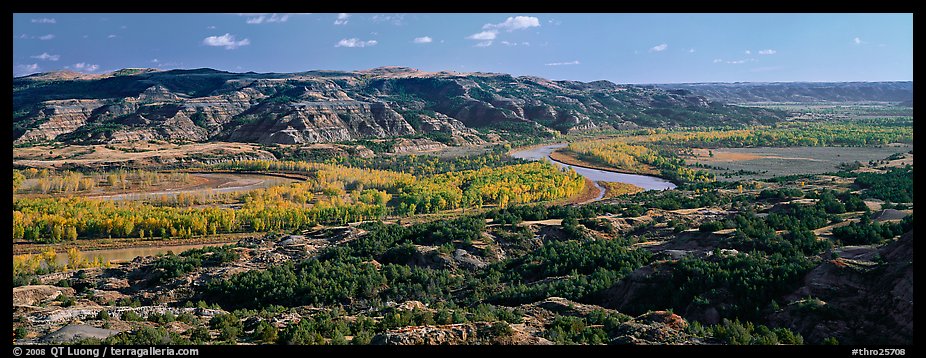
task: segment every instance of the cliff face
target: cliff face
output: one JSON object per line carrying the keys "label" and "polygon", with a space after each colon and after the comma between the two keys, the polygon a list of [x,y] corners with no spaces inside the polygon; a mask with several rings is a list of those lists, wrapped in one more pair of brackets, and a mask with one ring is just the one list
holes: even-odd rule
{"label": "cliff face", "polygon": [[440,137],[444,143],[477,144],[496,134],[559,132],[642,126],[672,127],[682,125],[736,123],[769,123],[783,118],[780,112],[723,105],[698,96],[635,86],[623,86],[604,81],[586,83],[485,73],[424,72],[407,68],[393,67],[354,72],[319,71],[284,74],[231,73],[207,69],[162,71],[125,70],[99,76],[67,76],[48,73],[14,79],[14,144],[52,141],[101,143],[156,139],[203,142],[215,139],[270,144],[320,143],[401,136]]}
{"label": "cliff face", "polygon": [[86,124],[95,109],[100,108],[104,102],[99,100],[73,99],[75,100],[53,100],[44,102],[42,108],[26,119],[31,124],[31,128],[21,135],[14,143],[49,141],[55,139],[58,135],[70,133]]}
{"label": "cliff face", "polygon": [[381,138],[389,136],[397,136],[415,133],[415,129],[385,103],[377,102],[372,103],[357,101],[332,100],[328,101],[303,101],[288,103],[275,103],[259,105],[246,115],[239,117],[245,124],[232,128],[228,133],[228,139],[232,141],[291,144],[347,141],[360,138]]}

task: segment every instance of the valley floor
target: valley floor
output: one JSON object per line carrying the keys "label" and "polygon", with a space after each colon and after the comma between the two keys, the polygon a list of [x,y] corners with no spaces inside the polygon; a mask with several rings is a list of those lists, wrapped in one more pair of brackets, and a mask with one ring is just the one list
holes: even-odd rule
{"label": "valley floor", "polygon": [[[14,147],[16,165],[41,166],[14,171],[13,254],[13,328],[16,343],[195,344],[666,344],[685,345],[912,344],[913,144],[869,144],[913,141],[904,117],[864,122],[798,124],[730,130],[690,129],[671,131],[644,129],[511,150],[502,146],[459,148],[418,155],[383,154],[322,156],[298,146],[265,148],[229,143],[127,147]],[[546,162],[550,159],[605,172],[606,180]],[[133,161],[152,170],[106,170]],[[356,146],[340,144],[311,147],[337,153]],[[77,164],[87,171],[63,170]],[[645,184],[620,178],[646,178]]]}

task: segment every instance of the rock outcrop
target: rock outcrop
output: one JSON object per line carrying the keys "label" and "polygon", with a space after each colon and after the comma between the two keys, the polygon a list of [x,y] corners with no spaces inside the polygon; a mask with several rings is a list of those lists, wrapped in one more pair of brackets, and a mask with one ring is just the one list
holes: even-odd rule
{"label": "rock outcrop", "polygon": [[570,316],[584,318],[596,313],[602,313],[614,316],[622,316],[625,320],[616,327],[614,331],[616,335],[611,339],[611,344],[656,345],[663,345],[667,344],[680,345],[703,344],[702,340],[687,333],[688,322],[679,315],[665,311],[657,311],[647,312],[636,317],[629,317],[617,311],[601,307],[596,305],[584,304],[557,297],[550,297],[542,301],[520,306],[519,309],[526,313],[525,322],[525,330],[533,331],[535,336],[541,333],[547,323],[557,316]]}
{"label": "rock outcrop", "polygon": [[176,316],[184,312],[206,317],[210,317],[218,314],[227,313],[222,310],[198,308],[182,308],[162,306],[152,306],[130,307],[107,308],[98,306],[94,307],[85,306],[83,307],[72,307],[66,308],[52,307],[33,312],[28,314],[27,319],[30,323],[39,325],[60,324],[74,321],[94,319],[102,311],[106,311],[110,316],[121,317],[127,313],[132,312],[142,317],[146,317],[151,314],[155,314],[162,315],[166,313],[170,313]]}
{"label": "rock outcrop", "polygon": [[12,292],[13,306],[30,306],[45,302],[51,301],[57,298],[61,295],[69,296],[73,296],[75,292],[74,289],[67,287],[60,287],[48,285],[33,285],[29,286],[13,287]]}
{"label": "rock outcrop", "polygon": [[432,326],[423,326],[405,327],[400,329],[388,331],[377,335],[372,339],[371,344],[376,345],[450,345],[469,344],[478,339],[479,326],[486,326],[487,324],[468,324],[456,324]]}
{"label": "rock outcrop", "polygon": [[896,241],[876,249],[869,255],[858,255],[857,257],[873,257],[875,261],[839,258],[822,263],[805,276],[804,285],[786,297],[790,304],[769,317],[774,324],[787,327],[801,334],[808,342],[818,343],[829,337],[837,337],[842,344],[913,344],[913,231],[909,231]]}
{"label": "rock outcrop", "polygon": [[393,145],[392,153],[411,153],[433,151],[448,147],[444,144],[426,139],[414,139],[398,138]]}
{"label": "rock outcrop", "polygon": [[56,331],[49,334],[41,338],[39,342],[46,344],[58,344],[86,338],[91,338],[104,339],[120,332],[117,330],[106,329],[83,325],[79,325],[78,324],[65,326]]}
{"label": "rock outcrop", "polygon": [[657,302],[666,298],[656,297],[652,297],[651,292],[656,292],[658,287],[664,285],[670,272],[658,263],[641,267],[635,270],[629,275],[601,293],[602,301],[602,306],[633,314],[639,314],[645,312],[645,307],[649,307],[654,300]]}
{"label": "rock outcrop", "polygon": [[665,345],[667,344],[678,345],[702,344],[700,339],[692,336],[685,332],[688,325],[687,321],[681,317],[670,312],[662,311],[656,311],[644,314],[630,321],[623,323],[617,328],[618,336],[612,339],[611,344],[656,345]]}
{"label": "rock outcrop", "polygon": [[105,102],[101,100],[71,99],[69,100],[53,100],[44,102],[40,110],[35,111],[35,113],[26,120],[31,123],[28,129],[13,143],[22,143],[48,141],[54,140],[59,135],[70,133],[85,125],[95,110],[102,107]]}
{"label": "rock outcrop", "polygon": [[411,134],[415,131],[403,118],[385,103],[370,103],[347,100],[330,100],[326,101],[305,101],[282,104],[278,103],[260,105],[241,118],[255,121],[231,130],[228,139],[232,141],[255,142],[266,144],[296,144],[347,141],[362,138],[379,138]]}

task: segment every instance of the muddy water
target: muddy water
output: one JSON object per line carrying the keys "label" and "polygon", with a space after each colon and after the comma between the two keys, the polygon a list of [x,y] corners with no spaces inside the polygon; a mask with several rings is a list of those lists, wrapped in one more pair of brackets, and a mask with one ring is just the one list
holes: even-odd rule
{"label": "muddy water", "polygon": [[222,173],[204,173],[200,174],[190,174],[193,176],[202,177],[221,183],[213,187],[209,187],[190,189],[184,189],[144,192],[96,196],[91,198],[120,201],[127,200],[141,200],[162,197],[171,197],[181,194],[211,194],[241,192],[296,182],[296,180],[274,176],[254,174]]}
{"label": "muddy water", "polygon": [[657,190],[674,189],[676,185],[664,179],[656,177],[644,175],[620,173],[596,169],[580,167],[566,164],[552,159],[548,156],[554,151],[564,147],[568,144],[560,143],[511,153],[512,157],[530,160],[546,160],[552,162],[560,167],[566,167],[571,168],[581,175],[586,177],[593,181],[600,190],[599,197],[594,200],[600,200],[604,194],[604,190],[596,183],[599,181],[627,183],[638,186],[646,190]]}

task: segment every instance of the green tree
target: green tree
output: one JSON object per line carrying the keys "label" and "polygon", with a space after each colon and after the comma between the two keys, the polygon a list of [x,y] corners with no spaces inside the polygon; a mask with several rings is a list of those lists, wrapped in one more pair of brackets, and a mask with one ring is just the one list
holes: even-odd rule
{"label": "green tree", "polygon": [[252,339],[259,342],[272,343],[276,341],[278,337],[278,329],[273,325],[266,321],[261,321],[257,326],[253,332]]}
{"label": "green tree", "polygon": [[209,330],[201,326],[197,326],[189,331],[190,333],[190,340],[197,344],[202,344],[208,342],[212,340],[211,334],[210,334]]}

